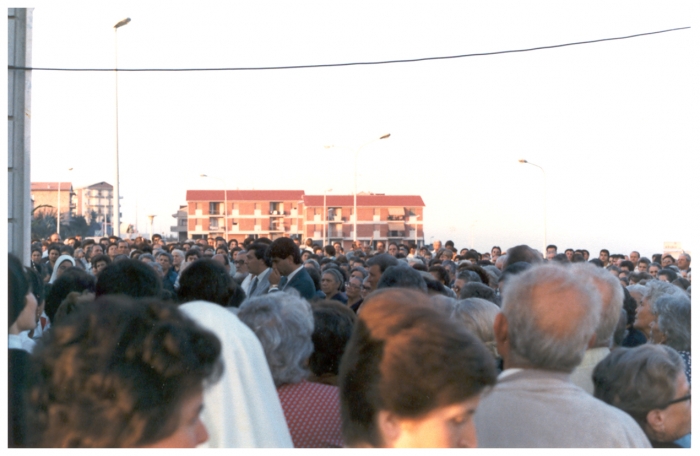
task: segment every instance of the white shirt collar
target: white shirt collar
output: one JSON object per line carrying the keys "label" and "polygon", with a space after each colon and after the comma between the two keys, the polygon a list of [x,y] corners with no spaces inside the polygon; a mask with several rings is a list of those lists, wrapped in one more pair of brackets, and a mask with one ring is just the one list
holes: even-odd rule
{"label": "white shirt collar", "polygon": [[521,368],[508,368],[510,369],[506,369],[499,374],[497,378],[497,380],[501,380],[511,375],[521,371],[524,370]]}
{"label": "white shirt collar", "polygon": [[287,277],[287,281],[285,284],[285,289],[287,285],[292,279],[304,266],[303,264],[302,264],[295,270],[290,274]]}
{"label": "white shirt collar", "polygon": [[266,269],[256,276],[260,282],[271,270],[271,268],[270,267],[266,268]]}

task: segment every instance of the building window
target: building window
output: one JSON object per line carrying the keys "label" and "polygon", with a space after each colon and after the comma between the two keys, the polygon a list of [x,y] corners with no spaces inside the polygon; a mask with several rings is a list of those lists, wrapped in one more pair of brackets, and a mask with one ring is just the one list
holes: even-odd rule
{"label": "building window", "polygon": [[282,215],[284,214],[281,202],[270,202],[270,214],[273,215]]}
{"label": "building window", "polygon": [[405,218],[405,212],[404,208],[389,208],[389,211],[388,220],[392,221],[393,220],[397,221],[400,220],[404,220]]}

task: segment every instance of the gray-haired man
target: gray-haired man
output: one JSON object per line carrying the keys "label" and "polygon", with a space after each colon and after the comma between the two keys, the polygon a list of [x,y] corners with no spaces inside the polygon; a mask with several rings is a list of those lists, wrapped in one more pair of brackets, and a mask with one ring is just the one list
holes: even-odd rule
{"label": "gray-haired man", "polygon": [[650,443],[639,425],[627,414],[594,398],[570,381],[569,375],[581,361],[601,319],[601,306],[599,293],[585,280],[580,280],[570,269],[554,265],[537,265],[511,278],[503,294],[502,312],[497,315],[494,326],[498,352],[504,359],[504,370],[499,376],[497,385],[483,397],[474,418],[480,447],[534,448],[545,447],[568,448],[597,447],[650,447]]}

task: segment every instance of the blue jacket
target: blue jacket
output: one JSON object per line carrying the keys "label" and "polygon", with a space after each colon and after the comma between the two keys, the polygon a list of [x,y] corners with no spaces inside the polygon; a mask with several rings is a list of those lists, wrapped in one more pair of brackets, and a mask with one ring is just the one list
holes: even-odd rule
{"label": "blue jacket", "polygon": [[282,290],[293,288],[297,290],[304,299],[311,300],[316,296],[316,289],[312,279],[304,266],[300,271],[294,275],[290,281],[283,285]]}

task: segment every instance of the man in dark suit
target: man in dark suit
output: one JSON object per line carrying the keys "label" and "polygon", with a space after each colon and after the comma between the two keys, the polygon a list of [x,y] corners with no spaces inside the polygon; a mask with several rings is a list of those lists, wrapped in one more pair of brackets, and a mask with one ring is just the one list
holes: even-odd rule
{"label": "man in dark suit", "polygon": [[301,256],[299,247],[289,238],[278,238],[272,243],[267,251],[266,256],[271,260],[273,271],[269,276],[270,288],[269,292],[282,291],[292,288],[296,289],[303,298],[310,300],[314,298],[316,290],[313,281],[301,262]]}
{"label": "man in dark suit", "polygon": [[259,296],[267,293],[270,287],[269,277],[272,271],[272,264],[270,258],[265,255],[269,245],[260,242],[256,242],[251,245],[246,253],[246,258],[245,263],[252,278],[250,285],[245,291],[248,298]]}

